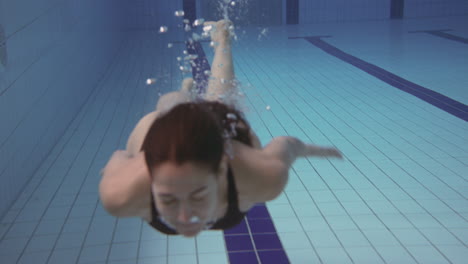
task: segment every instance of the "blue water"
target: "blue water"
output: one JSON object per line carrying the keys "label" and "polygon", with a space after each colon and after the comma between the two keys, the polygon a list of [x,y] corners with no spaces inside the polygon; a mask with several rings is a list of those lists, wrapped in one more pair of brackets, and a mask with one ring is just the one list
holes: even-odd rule
{"label": "blue water", "polygon": [[[468,104],[468,45],[462,40],[468,38],[468,16],[447,18],[417,19],[268,27],[245,27],[237,31],[239,39],[233,46],[235,70],[245,96],[245,113],[263,144],[280,135],[291,135],[312,143],[337,146],[344,154],[346,160],[304,159],[295,162],[286,189],[279,198],[266,204],[275,229],[259,235],[278,237],[281,243],[268,243],[258,237],[250,221],[246,237],[251,237],[252,247],[244,251],[229,244],[234,238],[225,238],[223,232],[209,231],[191,239],[161,235],[139,219],[117,219],[107,214],[98,201],[97,188],[100,170],[114,150],[124,148],[128,135],[140,117],[153,110],[159,94],[178,88],[184,75],[178,69],[176,58],[185,47],[177,35],[163,37],[143,31],[128,32],[119,44],[118,56],[113,56],[100,81],[41,166],[28,183],[23,193],[8,210],[0,227],[0,261],[6,263],[226,263],[253,258],[253,263],[271,263],[265,255],[284,252],[289,263],[465,263],[468,256],[468,124],[460,117],[378,78],[358,67],[313,45],[304,39],[289,39],[292,37],[329,36],[323,40],[337,49],[419,86],[456,101],[459,111]],[[417,31],[448,29],[450,36]],[[213,55],[208,43],[201,43],[210,63]],[[157,78],[155,85],[145,85],[146,78]],[[174,42],[173,48],[167,48],[168,41]]]}

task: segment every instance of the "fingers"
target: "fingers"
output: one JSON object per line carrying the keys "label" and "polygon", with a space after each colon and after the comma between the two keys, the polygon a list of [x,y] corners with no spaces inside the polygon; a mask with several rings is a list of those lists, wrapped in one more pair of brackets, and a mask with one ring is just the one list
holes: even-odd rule
{"label": "fingers", "polygon": [[334,157],[342,159],[343,158],[342,154],[338,149],[334,148],[328,148],[326,152],[325,153],[324,152],[325,156]]}

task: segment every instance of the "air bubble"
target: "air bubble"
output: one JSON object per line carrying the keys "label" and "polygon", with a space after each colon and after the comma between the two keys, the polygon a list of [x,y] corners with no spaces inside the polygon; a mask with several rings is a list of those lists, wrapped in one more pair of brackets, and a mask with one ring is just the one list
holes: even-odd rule
{"label": "air bubble", "polygon": [[206,38],[210,37],[210,36],[209,32],[204,31],[201,36],[203,37],[201,38]]}
{"label": "air bubble", "polygon": [[183,54],[187,55],[189,53],[187,52],[189,51],[185,50],[184,49]]}
{"label": "air bubble", "polygon": [[168,48],[172,48],[173,46],[173,44],[172,43],[168,43]]}
{"label": "air bubble", "polygon": [[156,78],[149,78],[146,80],[146,84],[149,85],[150,85],[156,82]]}
{"label": "air bubble", "polygon": [[177,10],[179,11],[175,11],[175,16],[180,17],[184,16],[185,14],[183,10]]}
{"label": "air bubble", "polygon": [[191,29],[190,25],[186,24],[184,30],[187,32],[191,30],[192,28]]}
{"label": "air bubble", "polygon": [[180,61],[179,62],[183,59],[180,57],[175,58],[178,60],[176,61]]}
{"label": "air bubble", "polygon": [[207,25],[203,27],[203,31],[206,32],[208,32],[212,30],[213,29],[213,25]]}
{"label": "air bubble", "polygon": [[195,33],[193,33],[192,37],[194,41],[198,41],[202,38],[201,37],[199,34]]}
{"label": "air bubble", "polygon": [[234,7],[236,4],[235,0],[234,2],[233,0],[231,3],[231,7],[232,5]]}
{"label": "air bubble", "polygon": [[202,18],[198,19],[196,19],[193,24],[193,26],[197,26],[204,25],[202,24],[206,21]]}
{"label": "air bubble", "polygon": [[211,75],[211,71],[207,70],[206,71],[205,69],[204,74],[208,76]]}
{"label": "air bubble", "polygon": [[236,115],[232,113],[228,113],[226,116],[228,119],[237,120],[237,116]]}
{"label": "air bubble", "polygon": [[159,30],[160,33],[166,33],[168,30],[169,29],[165,26],[161,26]]}
{"label": "air bubble", "polygon": [[271,109],[272,108],[268,105],[267,107],[266,105],[266,110],[270,111]]}

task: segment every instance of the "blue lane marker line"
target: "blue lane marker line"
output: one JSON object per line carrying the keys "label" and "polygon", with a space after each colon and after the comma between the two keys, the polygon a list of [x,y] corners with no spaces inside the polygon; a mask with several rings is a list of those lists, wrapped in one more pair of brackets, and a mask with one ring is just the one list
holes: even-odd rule
{"label": "blue lane marker line", "polygon": [[468,121],[468,106],[462,103],[452,99],[446,96],[414,83],[400,77],[377,66],[362,60],[347,53],[346,53],[324,41],[321,38],[329,36],[312,36],[310,37],[292,37],[289,39],[304,39],[326,52],[364,71],[394,87],[413,95],[424,101],[433,105],[465,121]]}
{"label": "blue lane marker line", "polygon": [[299,0],[286,0],[286,18],[287,24],[298,24],[299,22]]}
{"label": "blue lane marker line", "polygon": [[[224,237],[228,251],[229,259],[231,264],[244,263],[290,263],[278,236],[269,212],[264,204],[259,204],[249,211],[245,219],[236,227],[224,231]],[[206,90],[208,83],[208,76],[204,73],[211,68],[206,55],[200,42],[195,41],[193,42],[186,42],[187,50],[189,54],[198,56],[194,61],[196,66],[192,68],[193,79],[196,81],[198,95],[202,96]]]}
{"label": "blue lane marker line", "polygon": [[466,44],[468,44],[468,39],[458,36],[451,34],[445,32],[450,31],[452,30],[450,29],[443,29],[439,30],[423,30],[413,31],[409,31],[409,33],[425,33],[442,38],[448,39],[454,41]]}
{"label": "blue lane marker line", "polygon": [[230,263],[234,264],[239,263],[267,263],[290,263],[285,251],[279,238],[270,215],[265,205],[266,204],[259,204],[250,210],[245,219],[236,227],[224,231],[224,235],[229,256]]}

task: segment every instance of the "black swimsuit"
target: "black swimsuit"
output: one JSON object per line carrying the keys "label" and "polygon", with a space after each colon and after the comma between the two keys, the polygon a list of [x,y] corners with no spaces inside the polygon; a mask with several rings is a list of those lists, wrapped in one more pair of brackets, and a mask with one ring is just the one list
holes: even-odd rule
{"label": "black swimsuit", "polygon": [[[228,173],[228,207],[227,212],[224,217],[215,222],[213,226],[209,229],[214,230],[223,230],[228,229],[237,225],[242,221],[246,214],[246,213],[240,211],[238,207],[238,196],[233,174],[231,169],[229,166]],[[156,207],[154,201],[153,193],[151,193],[151,207],[152,219],[149,223],[150,225],[159,231],[168,235],[177,235],[178,233],[174,229],[170,227],[160,220],[158,212]]]}

